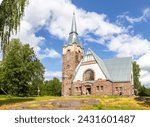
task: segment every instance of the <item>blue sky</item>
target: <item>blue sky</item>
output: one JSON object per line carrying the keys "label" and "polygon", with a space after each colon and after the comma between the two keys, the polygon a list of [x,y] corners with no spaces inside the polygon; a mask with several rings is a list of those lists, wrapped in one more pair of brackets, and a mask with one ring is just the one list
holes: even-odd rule
{"label": "blue sky", "polygon": [[67,41],[69,32],[70,32],[73,12],[77,13],[76,14],[77,29],[80,39],[80,40],[84,47],[85,53],[88,48],[90,48],[98,55],[103,59],[118,57],[132,56],[135,61],[140,65],[141,69],[141,75],[140,79],[142,83],[147,87],[150,83],[150,19],[150,0],[85,0],[29,0],[29,4],[25,10],[25,14],[21,22],[20,32],[16,35],[12,37],[18,37],[24,43],[29,43],[34,49],[37,55],[43,64],[45,68],[45,79],[50,79],[54,77],[57,77],[61,79],[62,61],[62,52],[63,44]]}

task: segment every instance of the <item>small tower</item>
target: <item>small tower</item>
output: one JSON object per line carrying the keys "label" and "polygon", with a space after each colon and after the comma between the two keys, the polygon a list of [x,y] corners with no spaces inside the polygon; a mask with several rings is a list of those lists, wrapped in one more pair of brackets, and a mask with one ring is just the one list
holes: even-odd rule
{"label": "small tower", "polygon": [[77,66],[83,57],[83,49],[79,41],[77,30],[76,26],[75,13],[73,13],[73,17],[72,21],[71,32],[69,34],[68,42],[66,43],[65,44],[63,48],[63,58],[62,75],[62,96],[70,96],[72,92],[72,78],[75,70]]}

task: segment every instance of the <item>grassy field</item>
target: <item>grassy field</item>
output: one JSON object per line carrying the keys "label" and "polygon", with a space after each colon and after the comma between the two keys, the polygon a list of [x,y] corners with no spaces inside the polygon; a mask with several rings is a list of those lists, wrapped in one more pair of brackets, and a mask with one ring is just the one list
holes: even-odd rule
{"label": "grassy field", "polygon": [[[92,110],[90,109],[97,110],[150,110],[150,104],[148,104],[144,101],[140,101],[138,100],[134,97],[127,97],[109,96],[84,96],[66,97],[54,97],[50,96],[36,97],[14,97],[2,96],[1,94],[0,99],[0,108],[1,110],[6,109],[12,109],[13,107],[17,107],[17,106],[30,104],[30,106],[27,106],[29,107],[24,109],[31,109],[36,107],[40,107],[42,103],[42,102],[46,101],[57,100],[76,100],[89,99],[93,99],[98,100],[101,102],[97,105],[89,106],[90,105],[85,105],[80,107],[80,109],[85,110]],[[47,103],[47,107],[48,105],[51,110],[51,108],[55,109],[55,107],[51,107],[53,106],[49,104],[49,106]]]}

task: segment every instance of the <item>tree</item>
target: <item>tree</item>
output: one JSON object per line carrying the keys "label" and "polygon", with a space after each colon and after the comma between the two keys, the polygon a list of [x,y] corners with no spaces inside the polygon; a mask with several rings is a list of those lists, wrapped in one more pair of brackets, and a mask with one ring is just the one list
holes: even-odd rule
{"label": "tree", "polygon": [[2,62],[0,60],[0,94],[4,94],[2,87],[2,84],[3,80],[2,82],[3,78],[3,74],[2,67]]}
{"label": "tree", "polygon": [[54,78],[51,80],[47,81],[46,80],[42,86],[41,84],[41,95],[45,95],[56,96],[61,96],[61,83],[58,78]]}
{"label": "tree", "polygon": [[134,61],[133,64],[133,75],[134,83],[134,87],[137,91],[138,93],[140,91],[141,87],[141,82],[139,81],[140,75],[140,68],[138,64]]}
{"label": "tree", "polygon": [[60,79],[54,78],[52,78],[54,79],[49,81],[50,86],[49,90],[50,88],[50,95],[55,96],[60,96],[61,94],[61,84],[59,80]]}
{"label": "tree", "polygon": [[[8,93],[12,95],[23,96],[28,96],[34,94],[35,94],[34,89],[30,90],[32,89],[30,88],[38,87],[39,83],[43,82],[44,67],[43,66],[37,58],[34,52],[33,48],[30,48],[29,44],[24,45],[18,40],[15,39],[10,42],[10,43],[6,48],[6,55],[4,60],[2,61],[1,72],[0,74],[2,74],[1,79],[3,85],[3,89],[7,90]],[[36,85],[35,83],[36,81]],[[33,86],[34,84],[34,87]]]}
{"label": "tree", "polygon": [[23,17],[25,6],[28,0],[3,0],[0,6],[0,42],[1,48],[3,52],[3,56],[4,58],[6,47],[6,45],[10,44],[9,43],[9,39],[11,35],[11,34],[16,33],[17,33],[18,27],[20,26],[20,22],[22,15]]}
{"label": "tree", "polygon": [[137,94],[140,96],[150,96],[150,88],[146,88],[144,85],[143,86],[139,80],[140,76],[140,68],[138,64],[134,61],[133,64],[133,73],[134,83],[134,87],[137,91]]}

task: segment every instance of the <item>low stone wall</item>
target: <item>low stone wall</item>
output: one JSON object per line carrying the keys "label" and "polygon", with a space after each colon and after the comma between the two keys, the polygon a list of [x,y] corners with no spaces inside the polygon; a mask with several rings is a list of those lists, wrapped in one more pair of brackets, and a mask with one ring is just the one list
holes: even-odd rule
{"label": "low stone wall", "polygon": [[134,94],[134,86],[129,82],[125,82],[123,83],[113,83],[113,95],[118,95],[129,96],[133,96]]}
{"label": "low stone wall", "polygon": [[92,95],[112,95],[112,82],[111,82],[107,80],[98,80],[94,82],[93,86],[92,90],[93,88],[93,92]]}
{"label": "low stone wall", "polygon": [[124,82],[114,83],[108,80],[95,80],[97,81],[89,82],[91,81],[87,82],[84,82],[84,83],[80,81],[74,82],[72,85],[72,94],[73,96],[88,95],[110,95],[129,96],[133,96],[134,94],[134,89],[133,84],[132,86],[130,82]]}

